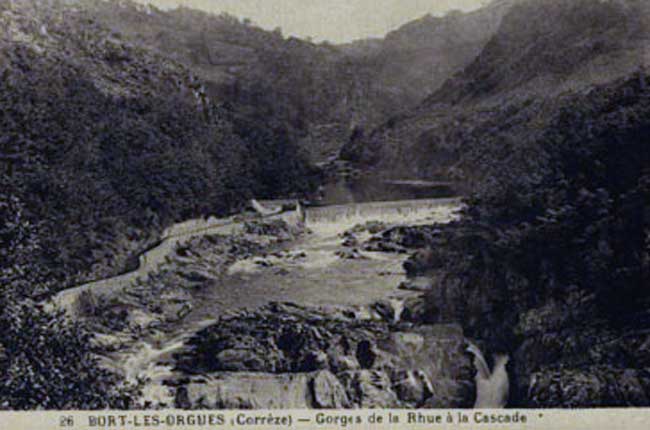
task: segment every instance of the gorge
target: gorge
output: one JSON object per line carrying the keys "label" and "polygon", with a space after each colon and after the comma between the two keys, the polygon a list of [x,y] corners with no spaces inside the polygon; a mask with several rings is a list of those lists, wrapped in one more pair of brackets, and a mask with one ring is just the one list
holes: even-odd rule
{"label": "gorge", "polygon": [[[379,38],[336,45],[288,37],[236,17],[185,8],[165,10],[124,0],[50,1],[0,0],[0,409],[275,408],[473,407],[479,382],[467,341],[488,358],[485,366],[508,376],[509,393],[496,396],[499,406],[551,408],[642,406],[650,405],[650,159],[650,97],[648,86],[650,8],[645,0],[495,0],[474,11],[422,17]],[[298,200],[306,206],[304,219],[290,208]]]}

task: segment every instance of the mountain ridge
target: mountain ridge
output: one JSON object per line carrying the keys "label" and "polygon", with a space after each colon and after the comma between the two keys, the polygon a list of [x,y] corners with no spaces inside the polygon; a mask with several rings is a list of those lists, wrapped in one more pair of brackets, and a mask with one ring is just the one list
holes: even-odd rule
{"label": "mountain ridge", "polygon": [[[635,0],[603,2],[576,1],[567,3],[554,0],[522,0],[515,3],[503,20],[499,30],[486,45],[480,55],[461,72],[447,80],[439,90],[430,95],[418,106],[388,121],[362,138],[349,142],[341,151],[343,158],[371,169],[377,174],[404,176],[410,174],[422,177],[452,177],[463,183],[471,182],[475,166],[468,163],[462,168],[464,156],[482,138],[500,147],[499,139],[528,139],[523,133],[534,133],[545,125],[557,106],[556,100],[563,94],[587,91],[595,85],[606,84],[631,75],[643,69],[650,58],[647,54],[650,43],[650,13],[646,4]],[[528,16],[538,14],[541,9],[545,11],[544,19],[529,21]],[[585,32],[593,32],[594,43],[584,43]],[[596,23],[593,27],[581,25],[587,17]],[[545,54],[539,56],[537,46],[547,46]],[[538,37],[549,29],[558,29],[544,38]],[[520,134],[507,131],[518,127]],[[566,27],[565,22],[573,22],[573,26]],[[626,61],[604,61],[612,58]],[[479,135],[470,129],[482,130]]]}
{"label": "mountain ridge", "polygon": [[385,39],[363,40],[341,45],[311,42],[282,35],[281,30],[267,31],[227,14],[216,15],[183,7],[166,11],[153,8],[146,9],[130,1],[94,0],[87,5],[99,20],[130,38],[171,56],[191,68],[209,83],[207,90],[211,94],[249,107],[250,114],[263,116],[268,121],[290,124],[292,134],[315,161],[321,161],[337,151],[359,128],[370,130],[391,117],[415,105],[452,75],[474,59],[490,36],[510,1],[498,2],[496,7],[470,13],[413,22],[393,31]]}

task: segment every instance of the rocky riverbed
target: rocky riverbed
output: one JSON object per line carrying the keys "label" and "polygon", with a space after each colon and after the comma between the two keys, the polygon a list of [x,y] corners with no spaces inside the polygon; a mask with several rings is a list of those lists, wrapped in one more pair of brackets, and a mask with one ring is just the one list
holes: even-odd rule
{"label": "rocky riverbed", "polygon": [[394,321],[394,314],[381,312],[376,308],[326,307],[314,308],[285,303],[273,303],[253,312],[246,311],[224,319],[198,333],[188,341],[186,350],[177,357],[176,367],[181,372],[174,384],[178,386],[175,399],[176,406],[186,408],[331,408],[464,407],[471,406],[473,393],[473,367],[464,352],[465,343],[462,331],[458,325],[415,326]]}
{"label": "rocky riverbed", "polygon": [[425,278],[406,278],[402,263],[422,242],[421,233],[406,226],[414,224],[444,223],[454,218],[455,202],[442,201],[386,205],[386,212],[378,204],[308,213],[306,226],[281,219],[241,219],[241,225],[222,234],[208,233],[177,242],[172,251],[156,269],[118,289],[109,288],[110,295],[94,294],[91,287],[78,298],[78,316],[92,325],[98,334],[95,340],[104,366],[122,374],[141,387],[141,404],[150,407],[212,408],[367,407],[466,407],[474,402],[473,369],[464,349],[465,339],[459,324],[420,325],[423,310],[421,295],[428,285]]}
{"label": "rocky riverbed", "polygon": [[[120,373],[141,387],[141,404],[150,407],[208,408],[471,407],[475,397],[474,367],[464,347],[468,335],[487,353],[502,351],[510,354],[511,406],[559,407],[648,404],[649,396],[647,315],[629,315],[616,327],[599,315],[594,295],[577,288],[530,308],[521,297],[503,298],[484,288],[478,277],[471,284],[461,283],[444,272],[450,261],[461,257],[448,251],[451,242],[461,251],[475,242],[478,232],[463,230],[462,224],[448,224],[454,217],[454,204],[420,205],[397,205],[326,208],[308,214],[306,227],[281,219],[240,218],[225,231],[215,229],[177,242],[162,262],[140,279],[95,295],[91,287],[78,298],[77,315],[95,328],[98,352],[105,367]],[[507,313],[498,303],[509,305]]]}

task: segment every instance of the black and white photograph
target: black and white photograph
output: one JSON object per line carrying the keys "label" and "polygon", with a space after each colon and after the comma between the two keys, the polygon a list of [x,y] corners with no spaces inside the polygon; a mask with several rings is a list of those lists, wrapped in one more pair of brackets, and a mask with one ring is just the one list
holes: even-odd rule
{"label": "black and white photograph", "polygon": [[[430,410],[571,410],[650,407],[650,0],[0,0],[0,411],[55,411],[410,410],[409,423],[427,425]],[[473,415],[494,424],[517,420],[517,416]],[[333,428],[351,427],[332,420]]]}

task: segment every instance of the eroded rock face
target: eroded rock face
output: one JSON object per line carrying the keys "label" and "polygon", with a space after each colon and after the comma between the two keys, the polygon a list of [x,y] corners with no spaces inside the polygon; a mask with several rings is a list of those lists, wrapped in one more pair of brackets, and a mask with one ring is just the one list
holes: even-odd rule
{"label": "eroded rock face", "polygon": [[435,265],[440,265],[439,256],[431,247],[438,239],[441,233],[443,225],[429,225],[425,226],[396,226],[388,228],[378,233],[376,233],[364,242],[362,247],[364,251],[375,252],[406,253],[418,250],[415,254],[405,262],[404,266],[409,274],[420,273],[431,268]]}
{"label": "eroded rock face", "polygon": [[418,370],[401,370],[394,372],[392,381],[394,389],[399,399],[419,407],[428,399],[433,395],[433,387],[431,382],[425,372]]}
{"label": "eroded rock face", "polygon": [[433,225],[427,226],[399,226],[393,227],[384,231],[380,234],[381,239],[398,245],[405,248],[412,249],[417,249],[425,247],[432,242],[433,238],[440,234],[440,227]]}
{"label": "eroded rock face", "polygon": [[205,377],[195,378],[177,389],[175,403],[177,407],[184,409],[277,409],[288,408],[303,409],[312,407],[313,402],[310,384],[314,377],[314,374],[280,374],[239,372],[237,373],[218,373]]}
{"label": "eroded rock face", "polygon": [[408,258],[403,264],[403,266],[407,274],[412,277],[430,272],[433,270],[441,267],[443,263],[442,256],[430,247],[425,247],[420,249],[419,249]]}
{"label": "eroded rock face", "polygon": [[347,392],[349,392],[355,404],[361,408],[393,408],[402,406],[398,397],[392,387],[392,383],[389,374],[384,371],[364,369],[357,371],[345,372],[340,375]]}
{"label": "eroded rock face", "polygon": [[[191,377],[177,388],[176,401],[178,406],[205,407],[283,407],[337,408],[358,407],[376,408],[433,406],[440,407],[469,407],[473,401],[473,370],[469,358],[464,352],[464,336],[459,326],[424,326],[398,331],[398,326],[383,320],[357,319],[355,312],[333,312],[329,309],[310,308],[274,303],[255,312],[244,312],[221,321],[197,334],[189,343],[189,350],[177,358],[177,368],[187,374],[209,374],[209,379]],[[272,399],[263,392],[284,389],[282,398]],[[243,377],[241,388],[235,389],[238,374]],[[260,372],[254,379],[250,372]]]}
{"label": "eroded rock face", "polygon": [[[408,370],[414,372],[409,376],[410,380],[403,384],[401,389],[408,389],[408,394],[400,390],[404,400],[414,395],[414,389],[422,392],[423,396],[420,402],[407,402],[416,406],[429,407],[460,408],[471,407],[475,393],[474,379],[475,369],[465,353],[465,339],[461,327],[455,324],[445,325],[421,326],[416,328],[411,332],[393,332],[390,337],[379,344],[380,350],[385,351],[391,356],[399,357],[400,363],[392,368],[398,371],[397,376],[393,371],[393,379],[398,381],[400,372],[404,374],[403,370]],[[427,386],[427,381],[431,381],[431,387]],[[431,395],[425,395],[429,390]]]}

